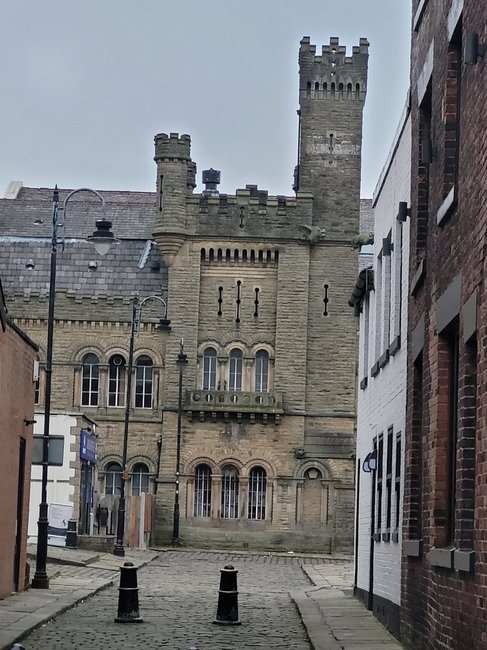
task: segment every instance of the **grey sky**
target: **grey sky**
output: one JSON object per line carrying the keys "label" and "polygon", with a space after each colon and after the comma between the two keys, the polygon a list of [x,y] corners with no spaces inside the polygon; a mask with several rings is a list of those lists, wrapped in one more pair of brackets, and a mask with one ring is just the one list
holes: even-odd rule
{"label": "grey sky", "polygon": [[92,187],[97,189],[154,190],[153,135],[159,132],[189,133],[192,138],[192,156],[198,167],[198,182],[201,186],[201,170],[212,166],[222,171],[221,190],[230,193],[250,182],[274,194],[291,194],[292,175],[296,157],[298,91],[297,58],[300,38],[308,34],[318,50],[334,35],[350,49],[363,36],[370,40],[369,79],[364,125],[362,197],[371,196],[394,135],[407,96],[409,72],[410,0],[2,0],[0,10],[0,197],[10,180],[22,180],[26,186]]}

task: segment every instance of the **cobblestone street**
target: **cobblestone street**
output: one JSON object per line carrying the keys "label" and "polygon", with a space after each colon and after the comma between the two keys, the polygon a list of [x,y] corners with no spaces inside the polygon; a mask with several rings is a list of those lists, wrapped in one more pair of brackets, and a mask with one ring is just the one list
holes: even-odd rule
{"label": "cobblestone street", "polygon": [[[113,622],[117,612],[118,583],[91,598],[36,630],[22,641],[27,650],[61,650],[89,648],[117,649],[134,648],[169,648],[173,650],[187,650],[192,647],[202,650],[234,650],[253,647],[272,649],[308,650],[311,646],[296,609],[288,594],[292,590],[307,588],[310,584],[300,566],[307,563],[307,558],[257,555],[234,555],[221,553],[167,551],[162,553],[151,563],[138,571],[140,615],[145,623],[124,625]],[[216,613],[220,571],[227,564],[233,564],[238,571],[239,607],[241,626],[226,627],[212,624]]]}

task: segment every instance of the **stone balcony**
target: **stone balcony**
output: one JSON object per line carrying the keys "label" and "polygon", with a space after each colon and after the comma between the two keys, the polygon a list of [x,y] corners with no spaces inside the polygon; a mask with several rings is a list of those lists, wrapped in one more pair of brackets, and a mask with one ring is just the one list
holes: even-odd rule
{"label": "stone balcony", "polygon": [[257,419],[265,423],[272,421],[279,425],[283,411],[282,393],[272,392],[251,392],[212,390],[187,390],[186,395],[186,400],[184,408],[190,418],[197,415],[202,422],[207,417],[214,419],[221,416],[225,419],[233,417],[240,421],[245,415],[253,424]]}

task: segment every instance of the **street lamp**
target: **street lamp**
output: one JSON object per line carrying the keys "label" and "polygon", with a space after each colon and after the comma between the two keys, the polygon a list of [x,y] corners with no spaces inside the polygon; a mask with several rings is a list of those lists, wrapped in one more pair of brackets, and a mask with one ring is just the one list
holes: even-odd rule
{"label": "street lamp", "polygon": [[74,194],[81,192],[91,192],[101,201],[103,219],[96,221],[96,229],[92,236],[88,238],[95,246],[100,254],[105,254],[114,240],[114,236],[111,230],[111,222],[105,219],[105,202],[102,196],[95,190],[84,188],[71,191],[64,200],[63,204],[59,206],[59,192],[56,184],[53,196],[52,237],[51,243],[49,296],[48,309],[45,377],[45,406],[42,453],[42,464],[41,497],[39,507],[36,568],[32,583],[33,588],[45,589],[49,588],[49,580],[46,569],[48,538],[48,512],[47,493],[49,454],[50,424],[50,413],[52,374],[54,315],[56,275],[57,251],[59,244],[64,251],[65,237],[66,209],[68,202]]}
{"label": "street lamp", "polygon": [[181,439],[182,409],[183,379],[183,372],[184,368],[187,363],[187,356],[184,352],[184,342],[181,338],[177,361],[179,372],[178,401],[177,422],[176,457],[176,472],[174,504],[173,515],[173,522],[172,545],[180,545],[179,526],[180,521],[179,498],[180,476],[180,461]]}
{"label": "street lamp", "polygon": [[133,300],[133,304],[129,348],[127,372],[126,392],[124,426],[122,461],[122,476],[118,510],[117,517],[117,531],[116,540],[113,552],[114,555],[123,557],[125,554],[124,544],[125,522],[125,483],[128,477],[126,468],[127,460],[130,409],[134,346],[135,335],[139,333],[142,308],[147,301],[152,300],[158,300],[163,306],[164,310],[164,314],[156,328],[158,331],[170,331],[170,322],[167,318],[167,304],[163,299],[158,296],[149,296],[140,301],[136,295]]}

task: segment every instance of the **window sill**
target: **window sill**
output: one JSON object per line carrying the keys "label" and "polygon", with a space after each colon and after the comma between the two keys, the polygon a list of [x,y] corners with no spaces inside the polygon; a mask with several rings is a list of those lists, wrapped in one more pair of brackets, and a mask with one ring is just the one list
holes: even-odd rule
{"label": "window sill", "polygon": [[401,339],[400,334],[393,339],[393,340],[388,348],[390,356],[394,356],[398,351],[401,347]]}
{"label": "window sill", "polygon": [[385,542],[390,542],[391,540],[391,533],[389,532],[386,532],[382,533],[382,541]]}
{"label": "window sill", "polygon": [[387,348],[386,350],[380,357],[378,361],[379,368],[381,369],[388,363],[389,359],[389,351]]}
{"label": "window sill", "polygon": [[426,260],[422,259],[418,266],[416,271],[411,281],[410,295],[415,296],[421,285],[425,275],[425,261]]}
{"label": "window sill", "polygon": [[372,367],[370,373],[371,371],[371,376],[374,377],[378,375],[380,370],[379,362],[377,361]]}
{"label": "window sill", "polygon": [[431,566],[435,567],[451,569],[453,568],[453,560],[454,548],[450,547],[446,548],[432,548],[430,552],[430,562]]}
{"label": "window sill", "polygon": [[393,543],[398,543],[399,541],[399,533],[397,530],[393,532],[392,535],[391,539]]}
{"label": "window sill", "polygon": [[437,212],[437,225],[439,226],[451,213],[456,205],[455,188],[453,186],[440,207]]}
{"label": "window sill", "polygon": [[380,542],[381,540],[381,533],[379,532],[375,533],[374,533],[372,538],[374,542]]}
{"label": "window sill", "polygon": [[474,573],[475,561],[475,555],[474,551],[468,551],[455,549],[453,555],[453,566],[454,570],[459,571],[470,573]]}
{"label": "window sill", "polygon": [[422,552],[423,540],[421,539],[411,539],[409,540],[403,540],[402,545],[402,551],[404,556],[415,558],[419,558],[422,556]]}

